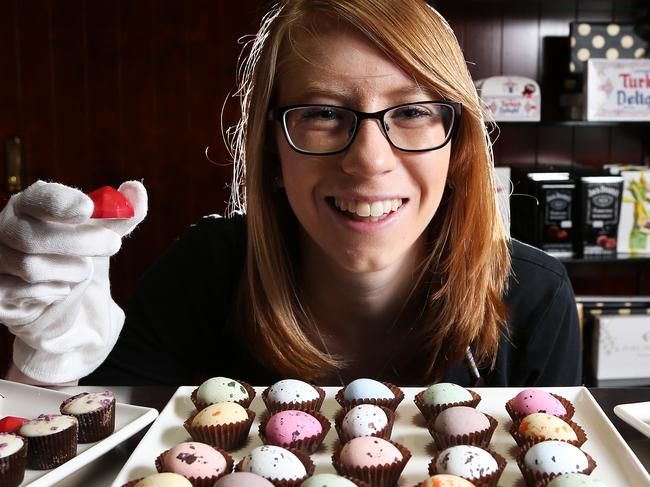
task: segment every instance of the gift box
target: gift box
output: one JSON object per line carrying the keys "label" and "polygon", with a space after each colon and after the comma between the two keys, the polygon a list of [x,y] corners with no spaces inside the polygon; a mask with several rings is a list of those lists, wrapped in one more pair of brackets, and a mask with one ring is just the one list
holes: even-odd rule
{"label": "gift box", "polygon": [[617,233],[623,182],[623,178],[616,176],[593,176],[581,178],[580,183],[581,207],[581,238],[583,255],[615,255],[617,246]]}
{"label": "gift box", "polygon": [[602,315],[597,317],[595,324],[593,351],[593,360],[595,374],[597,381],[617,379],[629,379],[650,378],[650,316],[644,315]]}
{"label": "gift box", "polygon": [[650,254],[650,172],[642,171],[623,171],[621,175],[624,181],[617,241],[617,251],[621,253],[642,254]]}
{"label": "gift box", "polygon": [[585,118],[590,121],[650,121],[650,59],[613,60],[599,59],[590,59],[587,64],[587,68],[584,79],[585,107]]}
{"label": "gift box", "polygon": [[628,23],[582,22],[570,22],[570,57],[569,72],[579,74],[584,72],[588,59],[639,59],[645,57],[648,51],[648,43],[642,39],[635,33],[634,24]]}
{"label": "gift box", "polygon": [[538,84],[533,79],[519,76],[495,76],[475,81],[475,83],[484,104],[492,114],[495,121],[527,121],[534,122],[540,120],[541,106],[541,92]]}

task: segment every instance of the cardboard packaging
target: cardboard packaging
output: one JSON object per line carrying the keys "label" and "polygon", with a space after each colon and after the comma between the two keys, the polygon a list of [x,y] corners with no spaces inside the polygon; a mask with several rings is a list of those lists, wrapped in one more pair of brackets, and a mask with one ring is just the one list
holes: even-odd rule
{"label": "cardboard packaging", "polygon": [[650,377],[650,315],[605,315],[597,316],[595,323],[593,349],[593,360],[595,376],[598,381],[616,379],[634,379]]}
{"label": "cardboard packaging", "polygon": [[619,253],[642,254],[650,254],[650,172],[642,171],[623,171],[621,175],[624,181],[617,240],[617,249]]}
{"label": "cardboard packaging", "polygon": [[633,23],[581,22],[570,22],[570,46],[571,44],[569,71],[576,74],[583,73],[586,64],[589,59],[639,59],[645,56],[648,50],[648,43],[636,34]]}
{"label": "cardboard packaging", "polygon": [[574,224],[575,184],[568,173],[528,173],[522,192],[533,198],[518,198],[517,204],[513,205],[511,209],[513,213],[513,236],[541,249],[554,256],[567,258],[575,256],[575,247],[577,226]]}
{"label": "cardboard packaging", "polygon": [[535,122],[540,120],[541,108],[541,93],[538,83],[530,78],[518,76],[495,76],[475,81],[475,83],[483,102],[491,112],[495,121],[524,121]]}
{"label": "cardboard packaging", "polygon": [[581,213],[581,231],[582,251],[585,256],[597,255],[603,256],[616,254],[618,224],[619,220],[621,199],[623,187],[623,178],[615,176],[601,176],[597,177],[583,177],[580,181]]}
{"label": "cardboard packaging", "polygon": [[650,121],[650,59],[615,60],[599,59],[590,59],[587,64],[587,70],[584,78],[585,108],[585,119],[591,121]]}
{"label": "cardboard packaging", "polygon": [[495,167],[495,181],[497,196],[497,202],[507,236],[510,236],[510,223],[511,219],[510,214],[511,172],[511,167],[500,166],[502,167]]}

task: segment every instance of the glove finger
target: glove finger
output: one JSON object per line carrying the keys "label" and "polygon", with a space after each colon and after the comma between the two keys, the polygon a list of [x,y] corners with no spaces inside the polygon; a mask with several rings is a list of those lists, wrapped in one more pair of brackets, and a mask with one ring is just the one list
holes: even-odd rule
{"label": "glove finger", "polygon": [[0,274],[5,274],[17,277],[28,283],[34,283],[48,281],[63,281],[77,283],[81,282],[88,278],[92,270],[92,265],[88,258],[74,256],[50,254],[27,254],[19,252],[4,245],[0,244]]}
{"label": "glove finger", "polygon": [[147,192],[143,184],[138,181],[127,181],[118,187],[118,191],[126,197],[134,208],[134,217],[127,219],[98,219],[94,221],[122,236],[126,235],[132,231],[146,216],[148,209],[148,197]]}
{"label": "glove finger", "polygon": [[92,200],[84,193],[74,188],[57,183],[49,183],[42,181],[37,181],[20,193],[12,198],[16,214],[20,216],[28,216],[41,221],[65,223],[81,223],[86,221],[91,217],[94,207]]}
{"label": "glove finger", "polygon": [[23,301],[39,301],[45,303],[50,303],[57,299],[69,295],[71,287],[69,283],[58,281],[45,282],[32,284],[24,281],[14,276],[4,275],[0,275],[0,302],[9,302],[17,304]]}
{"label": "glove finger", "polygon": [[29,254],[51,254],[86,257],[105,256],[114,255],[119,249],[121,245],[121,237],[116,233],[100,225],[96,225],[94,219],[84,224],[71,225],[63,223],[38,221],[30,217],[19,217],[12,214],[11,208],[6,208],[0,215],[0,242],[17,251]]}

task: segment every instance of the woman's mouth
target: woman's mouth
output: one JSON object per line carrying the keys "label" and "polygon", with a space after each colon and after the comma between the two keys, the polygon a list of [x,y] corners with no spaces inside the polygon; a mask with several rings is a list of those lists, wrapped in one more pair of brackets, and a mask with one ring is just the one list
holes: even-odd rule
{"label": "woman's mouth", "polygon": [[407,202],[401,198],[395,198],[391,199],[370,201],[358,200],[352,200],[330,197],[327,199],[330,205],[349,218],[356,221],[369,222],[375,222],[382,221],[390,215],[398,210]]}

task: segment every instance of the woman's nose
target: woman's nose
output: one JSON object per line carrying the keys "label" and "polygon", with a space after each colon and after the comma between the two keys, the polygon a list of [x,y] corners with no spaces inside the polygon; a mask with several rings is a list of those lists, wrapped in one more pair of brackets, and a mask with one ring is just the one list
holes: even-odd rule
{"label": "woman's nose", "polygon": [[355,138],[344,154],[341,164],[342,169],[347,173],[362,176],[372,176],[388,172],[394,169],[397,163],[397,159],[391,146],[380,126],[381,121],[377,120],[363,120],[360,124]]}

